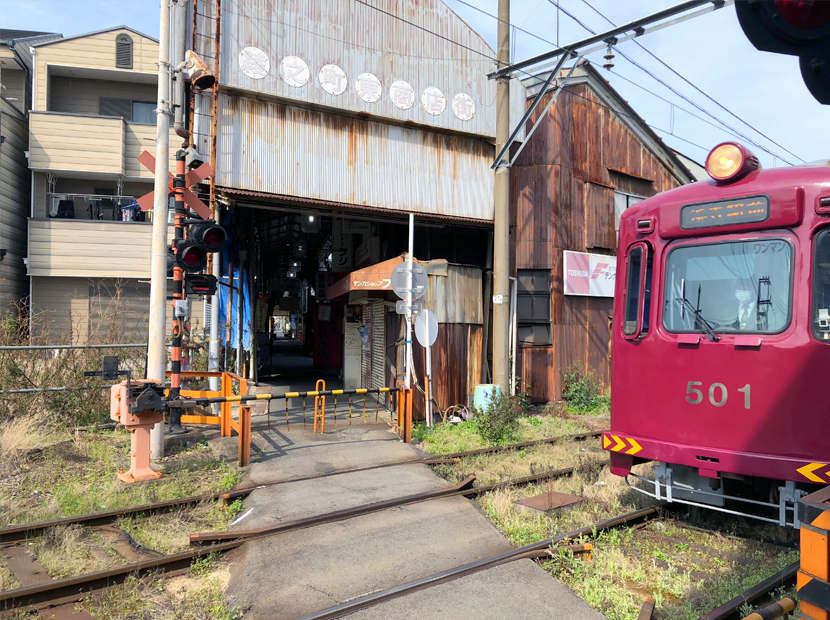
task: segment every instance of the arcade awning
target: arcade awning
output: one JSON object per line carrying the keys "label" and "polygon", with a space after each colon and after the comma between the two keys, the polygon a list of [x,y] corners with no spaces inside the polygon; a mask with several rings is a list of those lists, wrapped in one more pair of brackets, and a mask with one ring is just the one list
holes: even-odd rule
{"label": "arcade awning", "polygon": [[391,285],[392,273],[397,266],[404,261],[404,254],[389,260],[354,271],[328,288],[327,293],[327,299],[332,300],[353,291],[375,291],[392,290]]}

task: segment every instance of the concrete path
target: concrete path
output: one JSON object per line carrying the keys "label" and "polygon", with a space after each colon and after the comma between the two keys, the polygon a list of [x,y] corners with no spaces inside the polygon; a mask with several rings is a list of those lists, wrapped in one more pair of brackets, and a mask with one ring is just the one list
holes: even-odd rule
{"label": "concrete path", "polygon": [[[247,543],[234,558],[228,593],[232,603],[247,611],[245,619],[292,619],[439,572],[508,551],[513,547],[468,499],[454,497],[413,504]],[[604,618],[530,560],[522,560],[490,569],[356,613],[351,617],[362,620],[393,618],[502,620],[506,618],[593,620]],[[234,527],[247,530],[450,486],[424,465],[410,464],[287,483],[255,490],[246,500],[244,513],[253,510]],[[256,485],[423,457],[419,450],[398,441],[385,425],[361,424],[332,429],[321,437],[299,427],[260,434],[257,441],[262,452],[249,471],[250,482]]]}

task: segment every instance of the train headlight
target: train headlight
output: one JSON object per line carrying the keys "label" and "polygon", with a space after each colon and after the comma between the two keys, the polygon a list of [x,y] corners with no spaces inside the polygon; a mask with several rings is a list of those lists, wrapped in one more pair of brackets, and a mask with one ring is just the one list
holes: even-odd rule
{"label": "train headlight", "polygon": [[725,183],[737,180],[752,171],[760,168],[760,164],[757,158],[742,145],[732,142],[725,142],[716,146],[708,155],[705,167],[708,174],[718,183]]}

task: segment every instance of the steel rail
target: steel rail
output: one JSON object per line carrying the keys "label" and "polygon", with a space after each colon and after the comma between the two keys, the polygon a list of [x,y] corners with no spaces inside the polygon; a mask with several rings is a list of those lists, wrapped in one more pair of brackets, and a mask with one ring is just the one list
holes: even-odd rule
{"label": "steel rail", "polygon": [[698,620],[725,620],[736,615],[744,604],[751,603],[769,592],[794,580],[801,562],[797,561],[790,565],[748,590],[712,611],[699,617]]}
{"label": "steel rail", "polygon": [[445,459],[452,458],[460,458],[482,454],[494,453],[500,451],[518,449],[567,440],[578,440],[596,437],[601,435],[604,431],[591,431],[591,432],[557,436],[517,443],[478,449],[467,451],[446,454],[438,456]]}
{"label": "steel rail", "polygon": [[195,549],[158,558],[123,565],[115,568],[20,588],[0,592],[0,611],[43,605],[65,597],[75,597],[82,593],[103,589],[123,582],[131,574],[143,576],[153,571],[169,571],[189,568],[193,560],[212,553],[224,552],[237,548],[247,541],[239,540]]}
{"label": "steel rail", "polygon": [[495,556],[444,571],[386,590],[368,595],[319,611],[303,616],[296,620],[327,620],[337,618],[413,592],[425,589],[487,569],[522,558],[530,552],[544,549],[557,543],[583,536],[592,536],[601,531],[650,517],[657,512],[658,508],[648,508],[601,522]]}
{"label": "steel rail", "polygon": [[50,528],[63,525],[75,525],[93,526],[109,523],[122,516],[171,510],[186,505],[208,501],[222,500],[229,501],[246,496],[257,489],[296,482],[312,480],[334,476],[402,465],[415,464],[433,465],[458,463],[460,459],[464,457],[553,443],[569,440],[577,440],[599,436],[602,431],[545,438],[532,441],[454,453],[437,457],[405,460],[389,463],[342,470],[329,473],[265,483],[252,487],[225,492],[195,496],[119,509],[91,513],[42,522],[23,524],[0,529],[0,543],[18,541],[37,535]]}
{"label": "steel rail", "polygon": [[147,504],[131,507],[98,512],[41,522],[17,525],[0,529],[0,543],[21,541],[31,537],[36,536],[53,527],[71,525],[80,525],[89,527],[112,523],[121,517],[135,514],[165,512],[189,505],[197,504],[205,501],[232,500],[246,496],[253,491],[254,487],[233,491],[201,495]]}
{"label": "steel rail", "polygon": [[[264,533],[247,538],[197,547],[188,551],[149,560],[127,564],[115,568],[0,592],[0,611],[34,607],[74,600],[82,593],[104,589],[123,582],[130,575],[144,576],[154,571],[176,571],[188,568],[193,560],[209,554],[226,552],[239,547],[247,542],[272,536],[274,533]],[[582,536],[590,536],[597,532],[651,516],[657,512],[657,508],[650,508],[595,524],[496,556],[434,575],[396,588],[358,599],[303,618],[334,618],[416,589],[421,589],[499,564],[519,559],[529,552],[543,549],[553,544]]]}
{"label": "steel rail", "polygon": [[[210,553],[222,553],[237,548],[246,542],[265,538],[293,530],[344,519],[383,509],[376,504],[367,506],[296,521],[262,531],[252,531],[245,537],[195,547],[191,550],[154,559],[124,565],[116,568],[58,580],[36,585],[0,592],[0,611],[43,605],[55,600],[76,596],[80,593],[103,589],[122,582],[131,574],[144,575],[153,571],[179,570],[187,567],[194,559]],[[407,498],[411,501],[423,501],[463,494],[478,494],[509,483],[517,484],[553,475],[555,471],[472,489],[460,488],[472,482],[471,477],[455,486],[444,490],[440,496],[419,499]],[[523,548],[524,552],[543,547]],[[592,527],[584,528],[586,534],[592,531]]]}
{"label": "steel rail", "polygon": [[570,475],[576,471],[575,466],[563,469],[553,470],[520,478],[511,479],[478,487],[471,487],[476,477],[471,476],[454,486],[434,491],[425,492],[378,502],[263,528],[252,530],[242,530],[219,532],[196,533],[190,535],[190,544],[195,545],[258,537],[262,535],[273,535],[360,516],[404,505],[457,496],[476,496],[497,489],[527,484],[538,481]]}

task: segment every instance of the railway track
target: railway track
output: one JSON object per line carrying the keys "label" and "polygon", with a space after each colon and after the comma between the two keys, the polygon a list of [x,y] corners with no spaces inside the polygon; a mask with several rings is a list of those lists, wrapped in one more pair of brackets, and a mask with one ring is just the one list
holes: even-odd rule
{"label": "railway track", "polygon": [[[22,587],[0,593],[0,610],[37,610],[48,608],[60,620],[64,611],[70,611],[71,605],[91,592],[117,585],[131,575],[141,577],[155,572],[176,573],[187,570],[193,561],[209,554],[231,551],[248,541],[326,523],[342,520],[407,504],[457,496],[473,497],[500,488],[529,484],[537,481],[571,475],[575,467],[548,471],[473,488],[473,476],[454,486],[434,492],[419,494],[313,517],[258,530],[193,534],[191,538],[191,550],[159,557],[146,557],[159,554],[150,550],[138,550],[125,539],[124,543],[132,549],[134,561],[109,569],[62,579],[52,580],[42,567],[11,567]],[[411,464],[440,464],[459,463],[465,457],[566,441],[574,441],[599,436],[598,431],[455,453],[435,458],[410,459],[376,466],[344,470],[271,483],[224,493],[209,494],[43,522],[18,525],[0,530],[0,550],[25,558],[31,563],[37,563],[25,550],[23,543],[55,527],[75,525],[121,532],[110,525],[125,516],[145,515],[174,510],[207,501],[231,501],[243,497],[258,488],[341,475],[346,473]],[[20,579],[17,573],[24,575],[28,572],[38,572],[38,580]]]}

